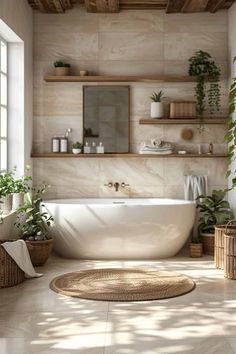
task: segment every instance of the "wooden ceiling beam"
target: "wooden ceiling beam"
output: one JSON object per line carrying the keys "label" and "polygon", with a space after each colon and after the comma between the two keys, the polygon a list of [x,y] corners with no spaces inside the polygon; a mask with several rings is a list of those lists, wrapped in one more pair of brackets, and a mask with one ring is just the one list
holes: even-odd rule
{"label": "wooden ceiling beam", "polygon": [[166,8],[166,13],[179,13],[181,12],[184,5],[186,1],[187,0],[168,0]]}
{"label": "wooden ceiling beam", "polygon": [[64,13],[65,11],[65,5],[63,1],[64,0],[52,0],[53,2],[53,4],[57,13]]}
{"label": "wooden ceiling beam", "polygon": [[212,12],[210,13],[215,13],[217,11],[222,8],[224,8],[225,4],[228,1],[222,0],[209,0],[208,2],[207,11]]}
{"label": "wooden ceiling beam", "polygon": [[119,12],[119,0],[85,0],[85,6],[87,10],[87,12],[98,13],[115,13]]}
{"label": "wooden ceiling beam", "polygon": [[181,12],[183,13],[187,13],[202,12],[206,11],[208,3],[208,0],[197,0],[199,1],[193,0],[186,0]]}

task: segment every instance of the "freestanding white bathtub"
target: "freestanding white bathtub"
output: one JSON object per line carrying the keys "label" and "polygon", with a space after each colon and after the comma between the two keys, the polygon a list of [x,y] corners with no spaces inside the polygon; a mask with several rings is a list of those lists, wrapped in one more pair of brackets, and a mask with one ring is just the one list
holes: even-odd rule
{"label": "freestanding white bathtub", "polygon": [[54,225],[51,229],[51,234],[54,239],[54,249],[60,255],[65,257],[83,259],[158,259],[174,256],[183,246],[187,240],[194,223],[195,215],[195,203],[190,201],[167,199],[66,199],[64,200],[56,200],[46,201],[44,204],[47,210],[54,218]]}

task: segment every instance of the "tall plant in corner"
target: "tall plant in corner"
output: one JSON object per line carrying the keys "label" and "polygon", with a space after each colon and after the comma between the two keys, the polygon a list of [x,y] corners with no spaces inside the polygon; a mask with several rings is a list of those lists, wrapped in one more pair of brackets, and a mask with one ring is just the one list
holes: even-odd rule
{"label": "tall plant in corner", "polygon": [[[208,100],[208,104],[210,108],[210,113],[213,114],[220,111],[220,87],[219,83],[220,77],[220,70],[212,59],[210,54],[199,49],[189,60],[189,76],[195,76],[197,80],[195,91],[195,95],[197,102],[197,113],[200,117],[201,121],[201,126],[204,122],[202,117],[206,107],[206,97]],[[207,87],[207,81],[209,81],[209,87]]]}
{"label": "tall plant in corner", "polygon": [[[228,159],[229,167],[227,173],[227,177],[231,176],[232,174],[232,185],[231,189],[236,187],[236,179],[235,172],[236,174],[236,169],[232,167],[233,161],[235,161],[236,147],[236,119],[234,115],[236,111],[236,77],[233,77],[229,92],[229,102],[228,117],[227,122],[228,130],[225,136],[225,141],[229,144],[228,153]],[[235,56],[233,61],[234,63],[236,62],[236,58]],[[233,170],[230,169],[233,168]]]}

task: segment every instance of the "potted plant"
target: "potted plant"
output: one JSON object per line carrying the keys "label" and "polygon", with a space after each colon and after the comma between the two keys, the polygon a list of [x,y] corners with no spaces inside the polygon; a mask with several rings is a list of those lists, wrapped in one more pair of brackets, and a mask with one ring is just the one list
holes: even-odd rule
{"label": "potted plant", "polygon": [[10,172],[5,172],[0,174],[0,199],[1,203],[0,204],[0,208],[2,212],[2,214],[8,214],[11,212],[12,208],[12,204],[14,189],[14,172],[12,171],[8,171]]}
{"label": "potted plant", "polygon": [[77,141],[78,142],[73,143],[72,146],[72,150],[73,154],[77,154],[81,153],[82,149],[82,145],[81,143]]}
{"label": "potted plant", "polygon": [[[220,111],[220,88],[219,84],[220,76],[220,70],[212,59],[210,54],[201,50],[199,50],[188,60],[190,65],[189,68],[189,76],[195,76],[197,80],[195,91],[195,95],[197,102],[197,112],[200,117],[201,121],[200,127],[202,131],[203,130],[202,126],[204,122],[202,117],[204,113],[205,109],[205,103],[206,95],[208,95],[208,102],[210,109],[210,113],[213,114]],[[205,82],[210,81],[208,89]]]}
{"label": "potted plant", "polygon": [[54,63],[55,71],[55,75],[58,76],[68,76],[70,72],[70,69],[71,65],[67,63],[65,63],[62,61],[55,61]]}
{"label": "potted plant", "polygon": [[195,258],[197,258],[202,257],[203,250],[203,246],[200,236],[199,238],[199,234],[195,235],[193,232],[192,234],[190,246],[190,257]]}
{"label": "potted plant", "polygon": [[44,264],[47,260],[50,254],[52,248],[52,244],[53,240],[48,236],[48,229],[52,223],[53,219],[47,212],[42,209],[44,206],[42,203],[42,198],[46,191],[47,187],[44,183],[39,189],[30,188],[32,189],[26,193],[25,197],[25,201],[23,205],[18,210],[18,214],[17,221],[15,224],[18,229],[20,233],[20,237],[26,242],[33,266],[40,266]]}
{"label": "potted plant", "polygon": [[199,210],[200,214],[198,229],[199,234],[202,240],[203,246],[203,252],[206,254],[214,255],[214,240],[215,226],[224,224],[228,222],[231,218],[231,212],[229,202],[225,200],[225,197],[227,190],[213,190],[212,195],[206,196],[202,195],[198,197],[199,203],[197,206]]}
{"label": "potted plant", "polygon": [[[24,202],[24,197],[26,193],[30,190],[29,183],[29,181],[32,181],[32,177],[28,175],[25,175],[18,179],[15,179],[14,184],[13,203],[13,210],[15,210],[19,208]],[[27,173],[30,169],[30,166],[26,166],[26,169]],[[14,173],[16,170],[16,168],[14,168]]]}
{"label": "potted plant", "polygon": [[150,98],[152,100],[151,105],[151,118],[162,118],[163,116],[163,102],[162,104],[163,92],[161,91],[159,91],[159,93],[154,92]]}

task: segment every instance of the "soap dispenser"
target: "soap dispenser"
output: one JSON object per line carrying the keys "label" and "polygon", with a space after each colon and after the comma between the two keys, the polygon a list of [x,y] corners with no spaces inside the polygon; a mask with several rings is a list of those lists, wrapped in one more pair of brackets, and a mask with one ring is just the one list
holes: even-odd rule
{"label": "soap dispenser", "polygon": [[84,148],[83,147],[84,153],[91,153],[91,147],[90,147],[88,142],[86,142]]}
{"label": "soap dispenser", "polygon": [[104,147],[101,141],[98,146],[96,148],[96,153],[104,153]]}
{"label": "soap dispenser", "polygon": [[96,153],[96,143],[94,142],[92,142],[91,153]]}

